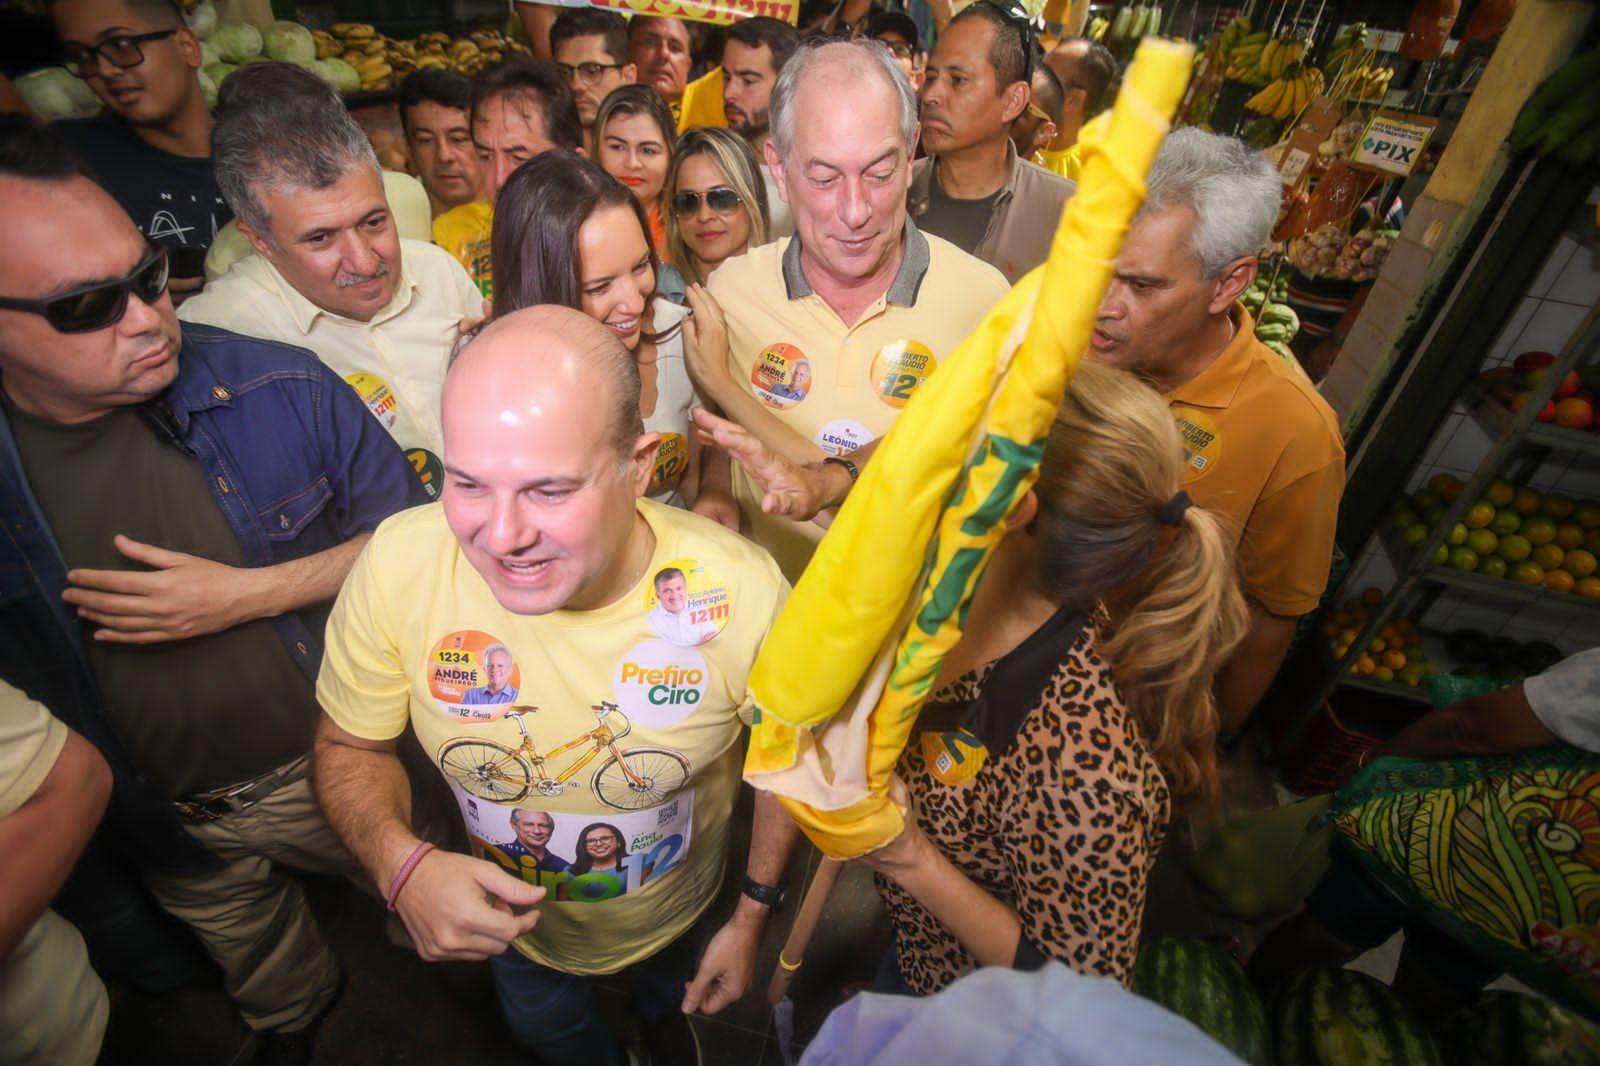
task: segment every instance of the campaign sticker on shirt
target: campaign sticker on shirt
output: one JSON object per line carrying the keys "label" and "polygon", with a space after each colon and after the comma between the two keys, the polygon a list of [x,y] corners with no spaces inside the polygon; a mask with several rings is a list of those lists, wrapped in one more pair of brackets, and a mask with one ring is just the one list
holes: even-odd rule
{"label": "campaign sticker on shirt", "polygon": [[874,439],[874,435],[869,428],[859,421],[842,418],[829,421],[822,426],[813,437],[814,444],[832,456],[843,456],[855,451]]}
{"label": "campaign sticker on shirt", "polygon": [[774,343],[762,349],[751,368],[751,384],[756,395],[767,406],[776,410],[783,410],[801,403],[808,394],[812,384],[812,376],[809,361],[798,347],[784,343]]}
{"label": "campaign sticker on shirt", "polygon": [[398,421],[398,401],[386,382],[372,374],[364,373],[354,373],[346,376],[345,380],[357,393],[373,415],[387,431],[393,431]]}
{"label": "campaign sticker on shirt", "polygon": [[406,456],[430,500],[438,499],[442,490],[443,467],[440,459],[427,449],[415,448],[407,451]]}
{"label": "campaign sticker on shirt", "polygon": [[[519,806],[504,806],[477,799],[456,788],[474,854],[548,892],[541,906],[553,903],[596,904],[645,889],[679,867],[688,855],[692,836],[694,791],[680,786],[664,802],[644,809],[620,813],[566,813]],[[666,749],[653,749],[663,758],[686,774],[687,761]]]}
{"label": "campaign sticker on shirt", "polygon": [[904,339],[883,346],[873,358],[869,371],[871,384],[877,398],[894,408],[903,408],[926,379],[937,369],[938,361],[927,347],[914,340]]}
{"label": "campaign sticker on shirt", "polygon": [[986,761],[988,753],[987,748],[977,736],[965,729],[945,732],[927,730],[922,734],[920,744],[923,759],[930,773],[941,783],[948,786],[964,785],[974,779]]}
{"label": "campaign sticker on shirt", "polygon": [[681,433],[663,432],[647,494],[653,497],[677,490],[687,472],[689,464],[689,447],[687,439]]}
{"label": "campaign sticker on shirt", "polygon": [[1180,435],[1184,452],[1185,468],[1179,484],[1193,483],[1208,474],[1220,459],[1221,447],[1220,433],[1215,421],[1205,412],[1190,407],[1173,407],[1173,413]]}
{"label": "campaign sticker on shirt", "polygon": [[727,624],[731,611],[731,600],[726,586],[717,575],[696,558],[674,559],[653,574],[645,592],[644,604],[651,627],[662,639],[679,646],[692,647],[705,643],[718,635]]}
{"label": "campaign sticker on shirt", "polygon": [[617,705],[629,720],[647,728],[662,729],[676,724],[695,712],[707,693],[709,671],[705,660],[697,650],[679,646],[659,640],[646,640],[632,647],[619,661],[613,675],[613,691]]}
{"label": "campaign sticker on shirt", "polygon": [[481,631],[465,630],[449,634],[435,645],[428,660],[428,686],[441,710],[450,717],[469,722],[488,722],[500,717],[520,699],[520,670],[507,646],[492,635]]}

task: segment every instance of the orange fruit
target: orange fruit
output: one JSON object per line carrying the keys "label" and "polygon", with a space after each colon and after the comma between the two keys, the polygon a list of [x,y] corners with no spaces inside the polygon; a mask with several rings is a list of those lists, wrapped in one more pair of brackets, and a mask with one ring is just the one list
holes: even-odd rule
{"label": "orange fruit", "polygon": [[1469,533],[1466,546],[1480,556],[1486,556],[1495,553],[1500,539],[1490,529],[1475,529]]}
{"label": "orange fruit", "polygon": [[1600,562],[1593,553],[1581,548],[1567,552],[1562,565],[1563,569],[1570,573],[1576,578],[1583,578],[1595,573]]}
{"label": "orange fruit", "polygon": [[1458,547],[1450,550],[1449,557],[1449,565],[1454,568],[1462,570],[1476,570],[1480,561],[1478,554],[1470,548],[1464,547]]}
{"label": "orange fruit", "polygon": [[1505,557],[1501,555],[1494,555],[1482,560],[1478,571],[1488,577],[1501,578],[1505,577],[1510,565]]}
{"label": "orange fruit", "polygon": [[1547,494],[1541,513],[1558,521],[1567,519],[1573,516],[1576,506],[1572,500],[1568,497],[1557,494]]}
{"label": "orange fruit", "polygon": [[1375,680],[1386,681],[1391,682],[1395,680],[1395,670],[1386,665],[1375,667],[1372,675]]}
{"label": "orange fruit", "polygon": [[1555,569],[1546,571],[1544,583],[1547,587],[1560,592],[1570,592],[1574,591],[1576,580],[1570,573],[1561,569]]}
{"label": "orange fruit", "polygon": [[1508,575],[1511,580],[1521,583],[1530,584],[1542,584],[1544,577],[1543,568],[1536,562],[1528,560],[1513,564]]}
{"label": "orange fruit", "polygon": [[1544,516],[1536,516],[1526,519],[1519,531],[1524,536],[1535,546],[1549,543],[1555,539],[1557,528],[1554,521]]}
{"label": "orange fruit", "polygon": [[1392,670],[1402,669],[1408,661],[1404,651],[1389,650],[1383,653],[1381,660],[1382,664]]}
{"label": "orange fruit", "polygon": [[1353,668],[1354,672],[1358,673],[1365,676],[1370,676],[1376,668],[1376,664],[1370,656],[1363,655],[1358,658]]}
{"label": "orange fruit", "polygon": [[1517,490],[1515,498],[1512,502],[1512,507],[1519,513],[1525,516],[1534,514],[1540,511],[1543,505],[1543,495],[1537,491],[1530,488],[1521,488]]}
{"label": "orange fruit", "polygon": [[1504,480],[1496,480],[1489,485],[1486,491],[1486,497],[1497,507],[1509,506],[1516,497],[1517,488],[1509,482]]}
{"label": "orange fruit", "polygon": [[1590,552],[1600,556],[1600,529],[1593,529],[1586,532],[1583,547]]}
{"label": "orange fruit", "polygon": [[1592,576],[1587,576],[1578,579],[1576,586],[1576,592],[1582,597],[1600,599],[1600,577]]}
{"label": "orange fruit", "polygon": [[1380,638],[1373,638],[1368,645],[1368,651],[1375,655],[1380,654],[1388,648],[1387,642]]}
{"label": "orange fruit", "polygon": [[1436,549],[1431,559],[1432,565],[1439,566],[1447,565],[1450,557],[1451,549],[1447,544],[1440,544]]}
{"label": "orange fruit", "polygon": [[1528,558],[1533,549],[1532,543],[1524,536],[1520,534],[1513,534],[1500,538],[1497,553],[1502,559],[1511,562],[1517,562]]}
{"label": "orange fruit", "polygon": [[1547,571],[1561,566],[1565,556],[1565,552],[1555,544],[1544,544],[1535,548],[1532,556],[1532,560]]}
{"label": "orange fruit", "polygon": [[1586,529],[1594,529],[1600,526],[1600,505],[1592,502],[1587,502],[1577,506],[1575,516],[1580,524]]}
{"label": "orange fruit", "polygon": [[1516,532],[1522,523],[1522,517],[1515,511],[1509,508],[1503,508],[1497,511],[1488,528],[1498,535],[1507,535]]}
{"label": "orange fruit", "polygon": [[1581,526],[1574,522],[1560,522],[1557,526],[1555,538],[1555,543],[1565,550],[1577,548],[1584,542],[1584,532]]}
{"label": "orange fruit", "polygon": [[1487,527],[1492,521],[1496,513],[1496,508],[1486,500],[1480,500],[1472,506],[1464,517],[1464,523],[1469,529],[1479,529]]}

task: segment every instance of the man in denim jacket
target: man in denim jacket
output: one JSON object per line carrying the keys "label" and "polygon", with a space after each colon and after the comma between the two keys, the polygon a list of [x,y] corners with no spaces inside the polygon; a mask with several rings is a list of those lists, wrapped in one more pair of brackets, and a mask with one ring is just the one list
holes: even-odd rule
{"label": "man in denim jacket", "polygon": [[336,873],[356,868],[319,813],[304,769],[318,712],[312,685],[319,668],[326,611],[367,537],[383,518],[425,498],[403,455],[349,387],[304,350],[178,322],[165,288],[165,263],[113,200],[84,175],[70,149],[10,117],[0,120],[0,196],[12,209],[12,225],[0,261],[0,522],[0,676],[47,705],[101,747],[117,774],[100,839],[135,864],[162,906],[188,923],[219,964],[248,1025],[262,1033],[253,1062],[306,1062],[316,1025],[337,994],[340,972],[297,887],[277,863]]}

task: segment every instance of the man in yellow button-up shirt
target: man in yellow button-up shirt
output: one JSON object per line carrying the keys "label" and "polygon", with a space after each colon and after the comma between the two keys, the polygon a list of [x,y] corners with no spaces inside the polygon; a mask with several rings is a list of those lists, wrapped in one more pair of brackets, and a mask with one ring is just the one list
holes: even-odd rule
{"label": "man in yellow button-up shirt", "polygon": [[322,84],[292,66],[263,65],[220,102],[215,138],[218,180],[254,250],[182,308],[182,319],[307,348],[351,385],[408,456],[425,487],[436,496],[442,476],[440,396],[448,359],[463,320],[482,317],[484,302],[466,272],[451,255],[431,245],[398,237],[373,152],[361,129]]}

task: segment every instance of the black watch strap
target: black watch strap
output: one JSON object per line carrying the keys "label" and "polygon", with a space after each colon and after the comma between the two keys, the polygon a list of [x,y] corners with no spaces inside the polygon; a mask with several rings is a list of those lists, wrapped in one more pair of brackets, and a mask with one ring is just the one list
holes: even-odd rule
{"label": "black watch strap", "polygon": [[746,875],[743,879],[741,891],[744,895],[774,911],[780,907],[786,898],[786,890],[783,885],[769,886],[758,882]]}
{"label": "black watch strap", "polygon": [[846,471],[852,484],[858,481],[860,474],[859,467],[852,461],[846,458],[837,456],[827,456],[822,461],[824,465],[831,464],[840,466]]}

